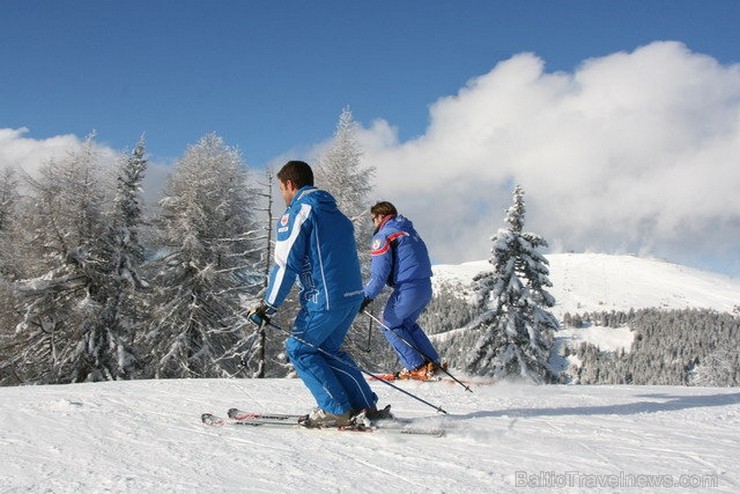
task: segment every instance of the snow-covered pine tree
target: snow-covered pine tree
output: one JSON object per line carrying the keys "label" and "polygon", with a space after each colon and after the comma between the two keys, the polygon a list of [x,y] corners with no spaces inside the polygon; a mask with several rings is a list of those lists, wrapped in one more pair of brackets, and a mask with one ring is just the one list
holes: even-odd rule
{"label": "snow-covered pine tree", "polygon": [[492,238],[493,245],[490,263],[495,267],[492,272],[481,274],[475,278],[475,303],[481,314],[476,329],[482,333],[467,359],[468,368],[474,373],[493,376],[498,379],[513,375],[522,377],[537,383],[555,382],[556,378],[548,364],[553,338],[553,331],[558,329],[557,319],[546,309],[555,305],[555,300],[545,289],[551,285],[548,276],[548,260],[536,250],[548,245],[541,236],[523,231],[525,215],[524,190],[518,185],[513,193],[514,203],[507,211],[506,220],[510,227],[499,230]]}
{"label": "snow-covered pine tree", "polygon": [[143,178],[148,164],[145,154],[145,144],[142,137],[137,144],[131,155],[120,161],[118,171],[115,196],[111,213],[110,227],[115,249],[115,273],[127,282],[131,287],[140,288],[146,287],[147,283],[141,278],[140,267],[145,260],[144,249],[140,241],[139,234],[143,222],[142,203],[141,195]]}
{"label": "snow-covered pine tree", "polygon": [[259,268],[261,245],[255,245],[253,237],[257,232],[252,218],[255,194],[247,182],[247,168],[239,152],[225,144],[218,135],[211,133],[189,148],[178,162],[166,188],[165,196],[160,203],[161,213],[158,220],[161,256],[151,264],[155,271],[152,281],[152,321],[147,340],[151,367],[148,372],[154,377],[167,378],[192,377],[219,377],[234,374],[247,344],[243,332],[246,323],[240,297],[254,298],[264,275]]}
{"label": "snow-covered pine tree", "polygon": [[26,223],[29,237],[24,245],[27,256],[35,259],[26,279],[15,281],[14,288],[19,300],[20,322],[17,327],[15,343],[18,350],[10,364],[21,382],[57,383],[120,379],[128,377],[132,360],[123,329],[117,322],[110,301],[117,298],[120,285],[112,267],[110,229],[104,214],[105,189],[92,134],[79,151],[71,153],[67,159],[50,163],[42,169],[39,180],[29,179],[31,194]]}
{"label": "snow-covered pine tree", "polygon": [[327,191],[334,196],[341,211],[352,220],[355,228],[355,236],[363,275],[369,274],[370,259],[369,244],[372,233],[372,224],[369,219],[370,197],[374,187],[373,183],[376,171],[375,166],[362,164],[362,150],[357,138],[357,125],[349,107],[345,107],[340,115],[331,146],[327,152],[318,159],[315,169],[316,186]]}
{"label": "snow-covered pine tree", "polygon": [[142,305],[146,305],[142,292],[148,285],[141,276],[141,271],[145,258],[144,249],[139,240],[139,231],[143,227],[141,189],[142,183],[147,166],[145,155],[145,145],[142,137],[130,155],[123,155],[118,159],[115,171],[115,191],[111,201],[107,202],[106,215],[106,233],[100,240],[101,261],[104,265],[107,279],[105,295],[101,300],[101,319],[108,330],[119,336],[126,344],[119,347],[119,366],[128,372],[118,378],[128,378],[137,377],[132,373],[135,367],[139,371],[141,366],[136,360],[132,349],[136,343],[137,329],[145,325],[144,316],[138,314]]}

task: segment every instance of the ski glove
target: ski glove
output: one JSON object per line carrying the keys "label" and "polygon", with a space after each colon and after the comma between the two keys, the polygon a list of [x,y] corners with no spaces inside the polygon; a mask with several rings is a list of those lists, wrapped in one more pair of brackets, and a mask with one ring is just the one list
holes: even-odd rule
{"label": "ski glove", "polygon": [[364,310],[373,300],[373,299],[366,297],[365,297],[358,311],[359,314],[362,314]]}
{"label": "ski glove", "polygon": [[259,304],[255,306],[250,309],[247,315],[250,321],[258,326],[261,326],[269,323],[271,318],[278,311],[274,307],[270,306],[263,301]]}

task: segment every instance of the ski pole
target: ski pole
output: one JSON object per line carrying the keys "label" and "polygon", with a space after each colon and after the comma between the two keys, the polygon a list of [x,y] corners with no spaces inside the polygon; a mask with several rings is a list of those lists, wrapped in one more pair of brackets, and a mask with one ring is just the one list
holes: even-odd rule
{"label": "ski pole", "polygon": [[389,331],[428,361],[432,362],[440,369],[456,382],[460,384],[466,391],[473,392],[471,388],[458,379],[438,363],[400,335],[396,333],[396,331],[385,324],[379,319],[374,316],[368,311],[364,309],[363,313],[379,324],[385,329]]}
{"label": "ski pole", "polygon": [[[354,367],[365,374],[376,380],[380,381],[410,397],[434,409],[438,412],[446,414],[448,413],[443,409],[391,383],[382,379],[378,376],[355,364]],[[351,364],[338,356],[334,355],[319,347],[295,335],[291,332],[286,330],[268,320],[267,324],[272,327],[290,335],[291,337],[323,354],[332,358],[346,365],[351,366]]]}
{"label": "ski pole", "polygon": [[368,327],[368,333],[367,350],[366,350],[369,354],[371,351],[371,346],[372,326],[372,321],[367,321],[369,322]]}

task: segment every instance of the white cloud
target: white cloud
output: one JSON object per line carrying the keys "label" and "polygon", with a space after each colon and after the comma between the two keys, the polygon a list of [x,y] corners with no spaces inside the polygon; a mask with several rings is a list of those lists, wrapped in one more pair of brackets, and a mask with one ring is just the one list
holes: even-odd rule
{"label": "white cloud", "polygon": [[[413,220],[426,239],[436,262],[454,263],[489,257],[491,235],[503,225],[504,210],[511,204],[511,191],[517,182],[525,187],[527,206],[527,229],[543,235],[555,249],[649,254],[740,274],[740,64],[723,66],[710,56],[694,53],[678,42],[656,42],[631,52],[622,52],[586,61],[573,72],[546,73],[545,61],[527,52],[497,64],[490,72],[473,79],[456,94],[441,98],[430,106],[430,124],[422,136],[402,143],[392,123],[377,119],[359,133],[367,161],[377,167],[376,199],[390,200]],[[29,129],[0,129],[0,166],[16,166],[32,174],[47,161],[64,157],[82,143],[83,138],[68,134],[40,140],[28,137]],[[170,166],[151,163],[145,186],[148,196],[157,195]],[[112,157],[118,152],[99,145],[102,155]]]}
{"label": "white cloud", "polygon": [[[35,139],[27,136],[31,132],[26,128],[13,129],[9,128],[0,128],[0,169],[10,167],[34,176],[39,169],[50,162],[64,159],[72,153],[79,151],[86,138],[70,134],[55,136],[44,139]],[[171,171],[171,164],[150,161],[143,183],[143,198],[146,203],[154,204],[161,195],[162,189],[168,175]],[[102,166],[111,168],[124,151],[116,150],[96,142],[95,151]]]}
{"label": "white cloud", "polygon": [[586,61],[572,73],[546,73],[544,62],[532,54],[520,54],[495,66],[490,72],[472,80],[455,95],[439,99],[430,108],[430,125],[423,136],[400,144],[391,125],[379,120],[361,133],[368,161],[378,166],[377,196],[393,202],[415,222],[428,241],[435,258],[442,262],[459,262],[489,257],[491,235],[503,224],[503,210],[510,205],[514,182],[524,185],[528,210],[526,229],[543,235],[551,244],[568,250],[631,251],[663,256],[684,262],[723,255],[732,261],[740,252],[740,166],[740,65],[723,66],[711,57],[691,52],[677,42],[656,42],[636,50]]}
{"label": "white cloud", "polygon": [[0,167],[14,167],[32,174],[43,165],[51,160],[64,158],[69,152],[79,148],[81,140],[72,134],[52,137],[40,140],[26,137],[29,132],[28,128],[12,129],[3,127],[0,131]]}
{"label": "white cloud", "polygon": [[[5,128],[0,128],[0,168],[7,167],[12,167],[33,176],[38,169],[52,161],[64,159],[80,149],[86,139],[70,134],[55,136],[44,139],[35,139],[28,136],[30,130],[24,127],[19,129]],[[94,143],[96,153],[101,164],[109,167],[121,153],[109,147],[98,143]]]}

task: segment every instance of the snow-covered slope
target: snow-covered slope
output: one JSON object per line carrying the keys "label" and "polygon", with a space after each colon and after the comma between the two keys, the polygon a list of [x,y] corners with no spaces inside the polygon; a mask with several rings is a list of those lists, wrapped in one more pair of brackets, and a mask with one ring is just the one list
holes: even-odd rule
{"label": "snow-covered slope", "polygon": [[[546,256],[550,264],[550,279],[553,285],[550,291],[558,303],[551,311],[560,318],[567,312],[576,313],[599,311],[624,310],[653,307],[662,308],[707,308],[729,313],[740,305],[740,279],[702,271],[662,261],[631,256],[599,254],[551,254]],[[486,260],[455,265],[434,265],[435,284],[450,283],[463,290],[467,288],[474,275],[492,268]]]}
{"label": "snow-covered slope", "polygon": [[0,388],[0,492],[178,492],[218,493],[225,492],[385,492],[394,493],[451,492],[472,493],[511,492],[575,492],[667,492],[670,485],[678,492],[739,492],[740,483],[737,459],[740,455],[740,394],[738,390],[676,387],[477,385],[471,394],[446,383],[399,383],[403,388],[447,409],[446,417],[378,382],[370,383],[384,403],[391,403],[397,414],[448,429],[444,438],[291,429],[211,428],[199,422],[201,411],[223,412],[231,406],[274,412],[300,413],[313,407],[312,399],[298,379],[253,380],[226,379],[150,381]]}
{"label": "snow-covered slope", "polygon": [[[391,403],[395,414],[448,430],[444,438],[291,429],[211,428],[200,424],[199,417],[204,410],[222,414],[231,407],[270,412],[303,413],[315,406],[312,398],[298,379],[226,379],[117,382],[71,385],[0,388],[0,492],[190,492],[209,493],[232,492],[419,492],[663,492],[672,486],[676,492],[739,492],[740,478],[736,460],[740,455],[740,393],[737,388],[708,388],[645,386],[532,386],[507,383],[473,385],[474,394],[446,382],[430,383],[401,382],[397,385],[450,412],[445,416],[381,383],[370,382],[383,404]],[[705,307],[730,312],[740,301],[740,281],[658,261],[622,256],[562,254],[549,256],[557,314],[648,307]],[[560,331],[558,339],[588,340],[608,350],[629,345],[630,330],[589,328],[588,332]],[[486,261],[455,266],[435,266],[435,282],[456,281],[463,290],[475,274],[490,267]]]}

